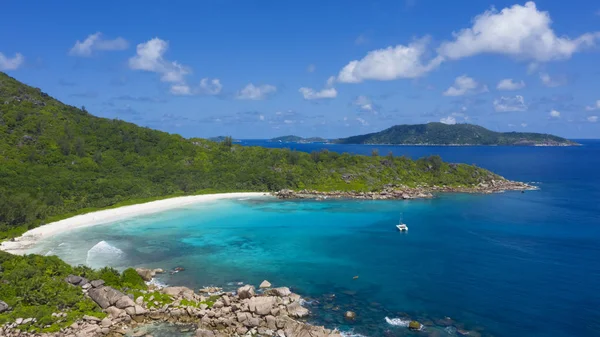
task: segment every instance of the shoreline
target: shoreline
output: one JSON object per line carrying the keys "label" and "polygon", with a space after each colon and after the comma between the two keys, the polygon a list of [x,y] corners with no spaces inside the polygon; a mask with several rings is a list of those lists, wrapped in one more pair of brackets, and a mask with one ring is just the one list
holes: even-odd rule
{"label": "shoreline", "polygon": [[238,193],[224,193],[184,196],[158,200],[148,202],[92,212],[78,215],[37,227],[26,232],[12,241],[5,241],[0,244],[0,250],[13,254],[23,255],[27,253],[27,250],[41,240],[70,230],[94,226],[114,222],[133,217],[157,213],[172,209],[183,207],[188,205],[225,199],[248,198],[246,197],[256,198],[271,198],[272,194],[268,192],[240,192]]}

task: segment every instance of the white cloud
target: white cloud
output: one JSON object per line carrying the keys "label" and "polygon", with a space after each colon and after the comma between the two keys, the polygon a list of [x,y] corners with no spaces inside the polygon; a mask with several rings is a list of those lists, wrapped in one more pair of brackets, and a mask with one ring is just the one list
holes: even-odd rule
{"label": "white cloud", "polygon": [[185,76],[192,71],[188,68],[176,62],[172,62],[167,60],[163,57],[168,48],[168,42],[158,38],[154,38],[144,43],[137,44],[136,55],[129,59],[129,67],[134,70],[142,70],[157,73],[161,75],[161,81],[165,82],[174,83],[171,88],[171,93],[179,95],[185,95],[190,93],[189,87],[185,83]]}
{"label": "white cloud", "polygon": [[170,91],[172,94],[177,95],[183,96],[184,95],[189,95],[191,94],[191,90],[189,86],[184,84],[175,84],[171,86]]}
{"label": "white cloud", "polygon": [[336,78],[335,76],[330,76],[327,81],[326,83],[326,87],[331,87],[335,84]]}
{"label": "white cloud", "polygon": [[587,121],[588,121],[592,123],[596,123],[598,120],[598,116],[589,116],[588,118],[587,116]]}
{"label": "white cloud", "polygon": [[337,90],[334,88],[327,88],[323,89],[320,91],[316,91],[311,88],[303,87],[299,89],[299,91],[303,96],[305,100],[313,100],[318,99],[335,98],[337,95]]}
{"label": "white cloud", "polygon": [[521,89],[525,87],[525,83],[524,81],[516,82],[511,79],[504,79],[499,82],[497,86],[497,90],[512,91]]}
{"label": "white cloud", "polygon": [[509,112],[526,111],[528,106],[525,104],[524,96],[517,95],[513,97],[501,97],[493,101],[494,108],[496,112]]}
{"label": "white cloud", "polygon": [[358,45],[362,45],[367,43],[368,41],[368,39],[365,34],[360,34],[355,40],[355,44]]}
{"label": "white cloud", "polygon": [[316,66],[313,64],[309,64],[307,67],[307,72],[312,73],[316,70]]}
{"label": "white cloud", "polygon": [[89,35],[83,42],[77,40],[74,46],[70,50],[69,54],[73,56],[91,56],[94,50],[105,51],[124,50],[128,48],[128,43],[124,38],[118,37],[112,40],[108,39],[104,39],[101,32],[97,32],[97,33]]}
{"label": "white cloud", "polygon": [[461,96],[467,94],[472,94],[484,92],[487,92],[488,90],[487,86],[482,85],[477,82],[472,78],[465,75],[463,75],[456,78],[454,84],[446,90],[443,94],[445,96]]}
{"label": "white cloud", "polygon": [[549,117],[556,118],[560,118],[561,114],[560,112],[556,110],[551,110],[553,111],[550,111],[549,115],[551,116]]}
{"label": "white cloud", "polygon": [[265,120],[265,116],[261,114],[260,116],[259,114],[259,120],[264,121]]}
{"label": "white cloud", "polygon": [[539,63],[535,62],[532,62],[528,64],[527,70],[527,74],[532,74],[538,70],[540,66]]}
{"label": "white cloud", "polygon": [[0,71],[11,70],[15,70],[19,68],[23,63],[24,62],[24,58],[22,54],[18,53],[17,52],[13,58],[9,58],[4,55],[4,54],[0,52]]}
{"label": "white cloud", "polygon": [[540,73],[540,79],[545,86],[550,87],[557,87],[563,84],[563,81],[560,81],[552,78],[549,74],[545,73]]}
{"label": "white cloud", "polygon": [[271,85],[262,85],[256,86],[252,83],[250,83],[238,92],[236,98],[239,99],[256,100],[260,100],[264,99],[269,95],[274,93],[278,90],[275,86]]}
{"label": "white cloud", "polygon": [[596,104],[591,106],[586,106],[586,108],[584,108],[588,111],[600,110],[600,100],[598,100],[594,103]]}
{"label": "white cloud", "polygon": [[377,114],[377,111],[371,99],[368,97],[364,95],[360,95],[351,103],[356,106],[362,111]]}
{"label": "white cloud", "polygon": [[360,60],[354,60],[347,64],[338,74],[338,81],[345,83],[357,83],[367,80],[393,80],[401,78],[417,78],[438,67],[443,60],[440,56],[428,61],[423,61],[426,51],[429,38],[423,38],[412,43],[407,46],[399,45],[369,52],[365,57]]}
{"label": "white cloud", "polygon": [[200,82],[199,89],[199,93],[209,95],[217,95],[221,92],[222,88],[222,84],[221,84],[219,79],[215,78],[216,79],[203,78]]}
{"label": "white cloud", "polygon": [[355,121],[357,121],[363,126],[369,126],[368,120],[367,122],[365,119],[359,117],[355,119],[357,120]]}
{"label": "white cloud", "polygon": [[453,34],[454,40],[450,42],[444,42],[438,49],[439,54],[450,59],[459,59],[483,53],[493,53],[510,55],[520,59],[525,59],[542,62],[554,60],[568,59],[575,53],[585,48],[593,45],[600,36],[598,32],[584,34],[573,39],[566,37],[558,37],[550,27],[552,22],[548,13],[537,9],[535,3],[530,1],[523,6],[517,4],[498,11],[493,8],[475,17],[471,28],[467,28]]}
{"label": "white cloud", "polygon": [[453,125],[457,122],[455,117],[451,116],[449,116],[445,118],[441,118],[440,121],[441,123],[449,125]]}
{"label": "white cloud", "polygon": [[521,127],[525,128],[526,127],[529,125],[526,123],[521,123],[521,125],[520,123]]}

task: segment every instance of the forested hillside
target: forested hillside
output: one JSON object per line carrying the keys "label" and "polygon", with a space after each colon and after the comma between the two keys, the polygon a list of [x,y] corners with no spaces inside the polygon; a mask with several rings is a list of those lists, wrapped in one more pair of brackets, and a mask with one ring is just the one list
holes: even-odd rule
{"label": "forested hillside", "polygon": [[122,121],[95,117],[83,109],[63,104],[37,89],[23,84],[0,72],[0,232],[3,237],[16,235],[57,215],[79,212],[83,209],[104,207],[131,200],[183,194],[234,191],[274,191],[285,188],[297,189],[308,188],[319,190],[378,190],[388,183],[412,185],[422,184],[471,185],[497,177],[486,170],[466,165],[449,165],[436,156],[415,161],[403,157],[383,156],[359,156],[321,151],[310,154],[281,149],[270,149],[234,145],[229,141],[217,143],[202,139],[186,139],[178,135],[153,130]]}
{"label": "forested hillside", "polygon": [[335,143],[348,144],[393,144],[422,145],[550,145],[554,146],[561,145],[579,145],[574,142],[554,135],[534,133],[508,132],[504,133],[492,131],[480,126],[469,124],[461,124],[449,125],[441,123],[427,123],[429,124],[405,125],[396,125],[380,132],[350,137],[336,140]]}

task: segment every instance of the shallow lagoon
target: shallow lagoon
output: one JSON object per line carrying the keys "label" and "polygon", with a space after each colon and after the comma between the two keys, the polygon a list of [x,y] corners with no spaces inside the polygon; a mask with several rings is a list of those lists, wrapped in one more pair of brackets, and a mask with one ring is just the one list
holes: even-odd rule
{"label": "shallow lagoon", "polygon": [[[196,205],[101,226],[75,230],[42,242],[35,248],[38,252],[56,254],[73,264],[161,267],[167,269],[182,266],[186,271],[160,277],[159,282],[188,286],[223,285],[233,290],[238,282],[258,284],[265,278],[277,285],[288,285],[307,299],[315,322],[371,336],[408,334],[406,328],[389,324],[385,318],[414,318],[440,326],[427,328],[430,334],[455,335],[456,330],[442,328],[446,316],[452,317],[454,325],[486,335],[505,336],[588,336],[600,334],[600,294],[596,291],[600,280],[600,239],[599,178],[593,173],[600,164],[600,144],[594,143],[583,148],[489,148],[500,153],[489,154],[477,148],[460,148],[450,154],[456,157],[471,155],[468,160],[512,178],[539,182],[540,191],[487,195],[444,195],[432,200],[408,201],[324,201],[284,202],[264,199],[226,200]],[[407,234],[398,233],[394,227],[401,215],[410,228]],[[343,321],[345,310],[357,311],[358,319],[353,324]],[[417,151],[409,147],[398,147],[397,151]],[[436,148],[418,149],[435,153]]]}

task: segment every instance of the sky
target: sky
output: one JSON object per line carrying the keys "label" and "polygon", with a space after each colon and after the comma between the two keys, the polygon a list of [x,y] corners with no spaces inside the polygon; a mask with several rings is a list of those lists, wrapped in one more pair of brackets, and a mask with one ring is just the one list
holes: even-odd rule
{"label": "sky", "polygon": [[1,6],[4,18],[0,22],[0,70],[23,82],[36,87],[70,105],[83,106],[93,115],[119,119],[189,137],[229,135],[238,138],[268,138],[290,134],[334,138],[379,131],[394,125],[432,122],[477,124],[496,131],[545,132],[571,138],[600,138],[600,2],[584,0],[541,0],[529,2],[469,0],[325,1],[210,0],[200,1],[70,1],[5,0]]}

